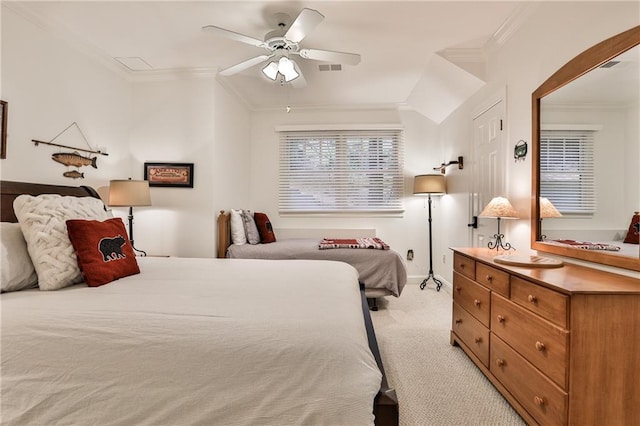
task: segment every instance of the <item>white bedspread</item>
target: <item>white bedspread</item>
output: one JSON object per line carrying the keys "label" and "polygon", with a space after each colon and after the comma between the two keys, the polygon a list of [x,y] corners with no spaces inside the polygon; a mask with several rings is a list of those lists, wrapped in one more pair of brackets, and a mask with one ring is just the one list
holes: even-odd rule
{"label": "white bedspread", "polygon": [[2,423],[10,425],[321,425],[364,425],[373,423],[372,404],[382,378],[368,346],[362,314],[356,269],[342,262],[155,258],[140,258],[141,273],[94,289],[80,285],[52,292],[32,290],[1,294]]}

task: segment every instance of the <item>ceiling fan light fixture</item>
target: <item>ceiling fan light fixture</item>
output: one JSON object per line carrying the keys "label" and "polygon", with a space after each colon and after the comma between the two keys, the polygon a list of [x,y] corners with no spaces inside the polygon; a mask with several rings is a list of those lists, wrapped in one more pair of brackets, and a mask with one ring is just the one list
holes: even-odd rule
{"label": "ceiling fan light fixture", "polygon": [[285,56],[284,56],[279,59],[278,66],[278,72],[284,76],[286,82],[293,80],[299,76],[299,73],[295,69],[294,62]]}
{"label": "ceiling fan light fixture", "polygon": [[262,69],[263,74],[269,78],[270,79],[275,81],[277,77],[278,71],[278,63],[272,61]]}

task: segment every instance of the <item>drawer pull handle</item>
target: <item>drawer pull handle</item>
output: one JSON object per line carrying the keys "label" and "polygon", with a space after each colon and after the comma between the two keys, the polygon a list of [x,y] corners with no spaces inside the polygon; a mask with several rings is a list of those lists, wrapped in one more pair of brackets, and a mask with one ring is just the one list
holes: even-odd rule
{"label": "drawer pull handle", "polygon": [[477,299],[474,300],[474,305],[478,307],[481,305],[481,301]]}
{"label": "drawer pull handle", "polygon": [[476,337],[475,339],[475,343],[479,344],[480,343],[482,342],[482,338],[480,337]]}
{"label": "drawer pull handle", "polygon": [[491,282],[493,279],[494,278],[490,275],[487,275],[486,277],[486,281]]}
{"label": "drawer pull handle", "polygon": [[460,293],[462,289],[459,285],[457,288],[456,286],[456,290],[459,294]]}
{"label": "drawer pull handle", "polygon": [[498,367],[502,367],[505,363],[503,359],[497,358],[496,360],[496,364]]}
{"label": "drawer pull handle", "polygon": [[497,320],[502,323],[505,321],[505,317],[501,315],[497,315]]}
{"label": "drawer pull handle", "polygon": [[543,397],[535,396],[534,399],[535,404],[539,406],[542,406],[546,404],[546,400]]}
{"label": "drawer pull handle", "polygon": [[535,346],[538,351],[544,351],[546,349],[545,344],[537,340]]}
{"label": "drawer pull handle", "polygon": [[528,295],[528,301],[532,303],[536,303],[537,301],[537,297],[533,295]]}
{"label": "drawer pull handle", "polygon": [[460,324],[462,323],[462,319],[456,319],[455,322],[456,324]]}
{"label": "drawer pull handle", "polygon": [[462,263],[459,265],[461,269],[464,269],[465,268],[465,264],[463,263]]}

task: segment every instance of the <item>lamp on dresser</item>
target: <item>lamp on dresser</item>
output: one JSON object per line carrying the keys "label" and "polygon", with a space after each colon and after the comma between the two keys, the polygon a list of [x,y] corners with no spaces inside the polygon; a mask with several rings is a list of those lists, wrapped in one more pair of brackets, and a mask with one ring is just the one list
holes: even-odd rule
{"label": "lamp on dresser", "polygon": [[430,175],[421,175],[415,176],[414,180],[413,195],[422,195],[426,194],[428,197],[428,217],[429,239],[429,275],[421,282],[420,287],[423,290],[426,286],[429,279],[432,279],[436,285],[436,290],[439,291],[442,285],[441,281],[435,277],[433,270],[432,239],[432,200],[431,195],[442,195],[446,193],[446,184],[444,175],[439,174],[437,175],[432,174]]}
{"label": "lamp on dresser", "polygon": [[151,200],[148,180],[133,180],[129,179],[127,180],[111,180],[109,188],[109,197],[108,204],[112,207],[129,207],[128,221],[129,227],[129,238],[132,247],[135,251],[140,253],[145,257],[147,252],[137,249],[134,244],[133,227],[133,207],[147,206],[151,206]]}
{"label": "lamp on dresser", "polygon": [[[555,218],[562,217],[562,215],[548,198],[544,197],[540,197],[540,232],[542,232],[542,220],[545,218]],[[546,240],[546,235],[542,234],[541,237],[542,241]]]}
{"label": "lamp on dresser", "polygon": [[518,217],[517,213],[509,201],[509,200],[503,197],[494,197],[485,207],[479,216],[482,217],[497,218],[498,226],[497,233],[493,235],[495,241],[488,243],[488,248],[498,250],[502,249],[507,251],[513,249],[510,243],[504,241],[505,236],[500,231],[500,227],[501,219],[517,219]]}

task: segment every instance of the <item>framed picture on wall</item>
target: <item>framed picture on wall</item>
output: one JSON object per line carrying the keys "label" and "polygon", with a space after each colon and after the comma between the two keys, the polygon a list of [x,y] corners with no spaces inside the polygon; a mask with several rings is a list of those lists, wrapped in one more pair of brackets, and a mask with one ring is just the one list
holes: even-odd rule
{"label": "framed picture on wall", "polygon": [[160,162],[154,163],[148,162],[144,164],[144,179],[149,181],[149,187],[178,187],[193,188],[194,184],[193,174],[194,172],[194,163],[182,163]]}
{"label": "framed picture on wall", "polygon": [[0,159],[6,159],[6,150],[7,140],[6,142],[7,134],[7,119],[8,105],[6,101],[0,101],[0,133],[1,131],[0,138]]}

